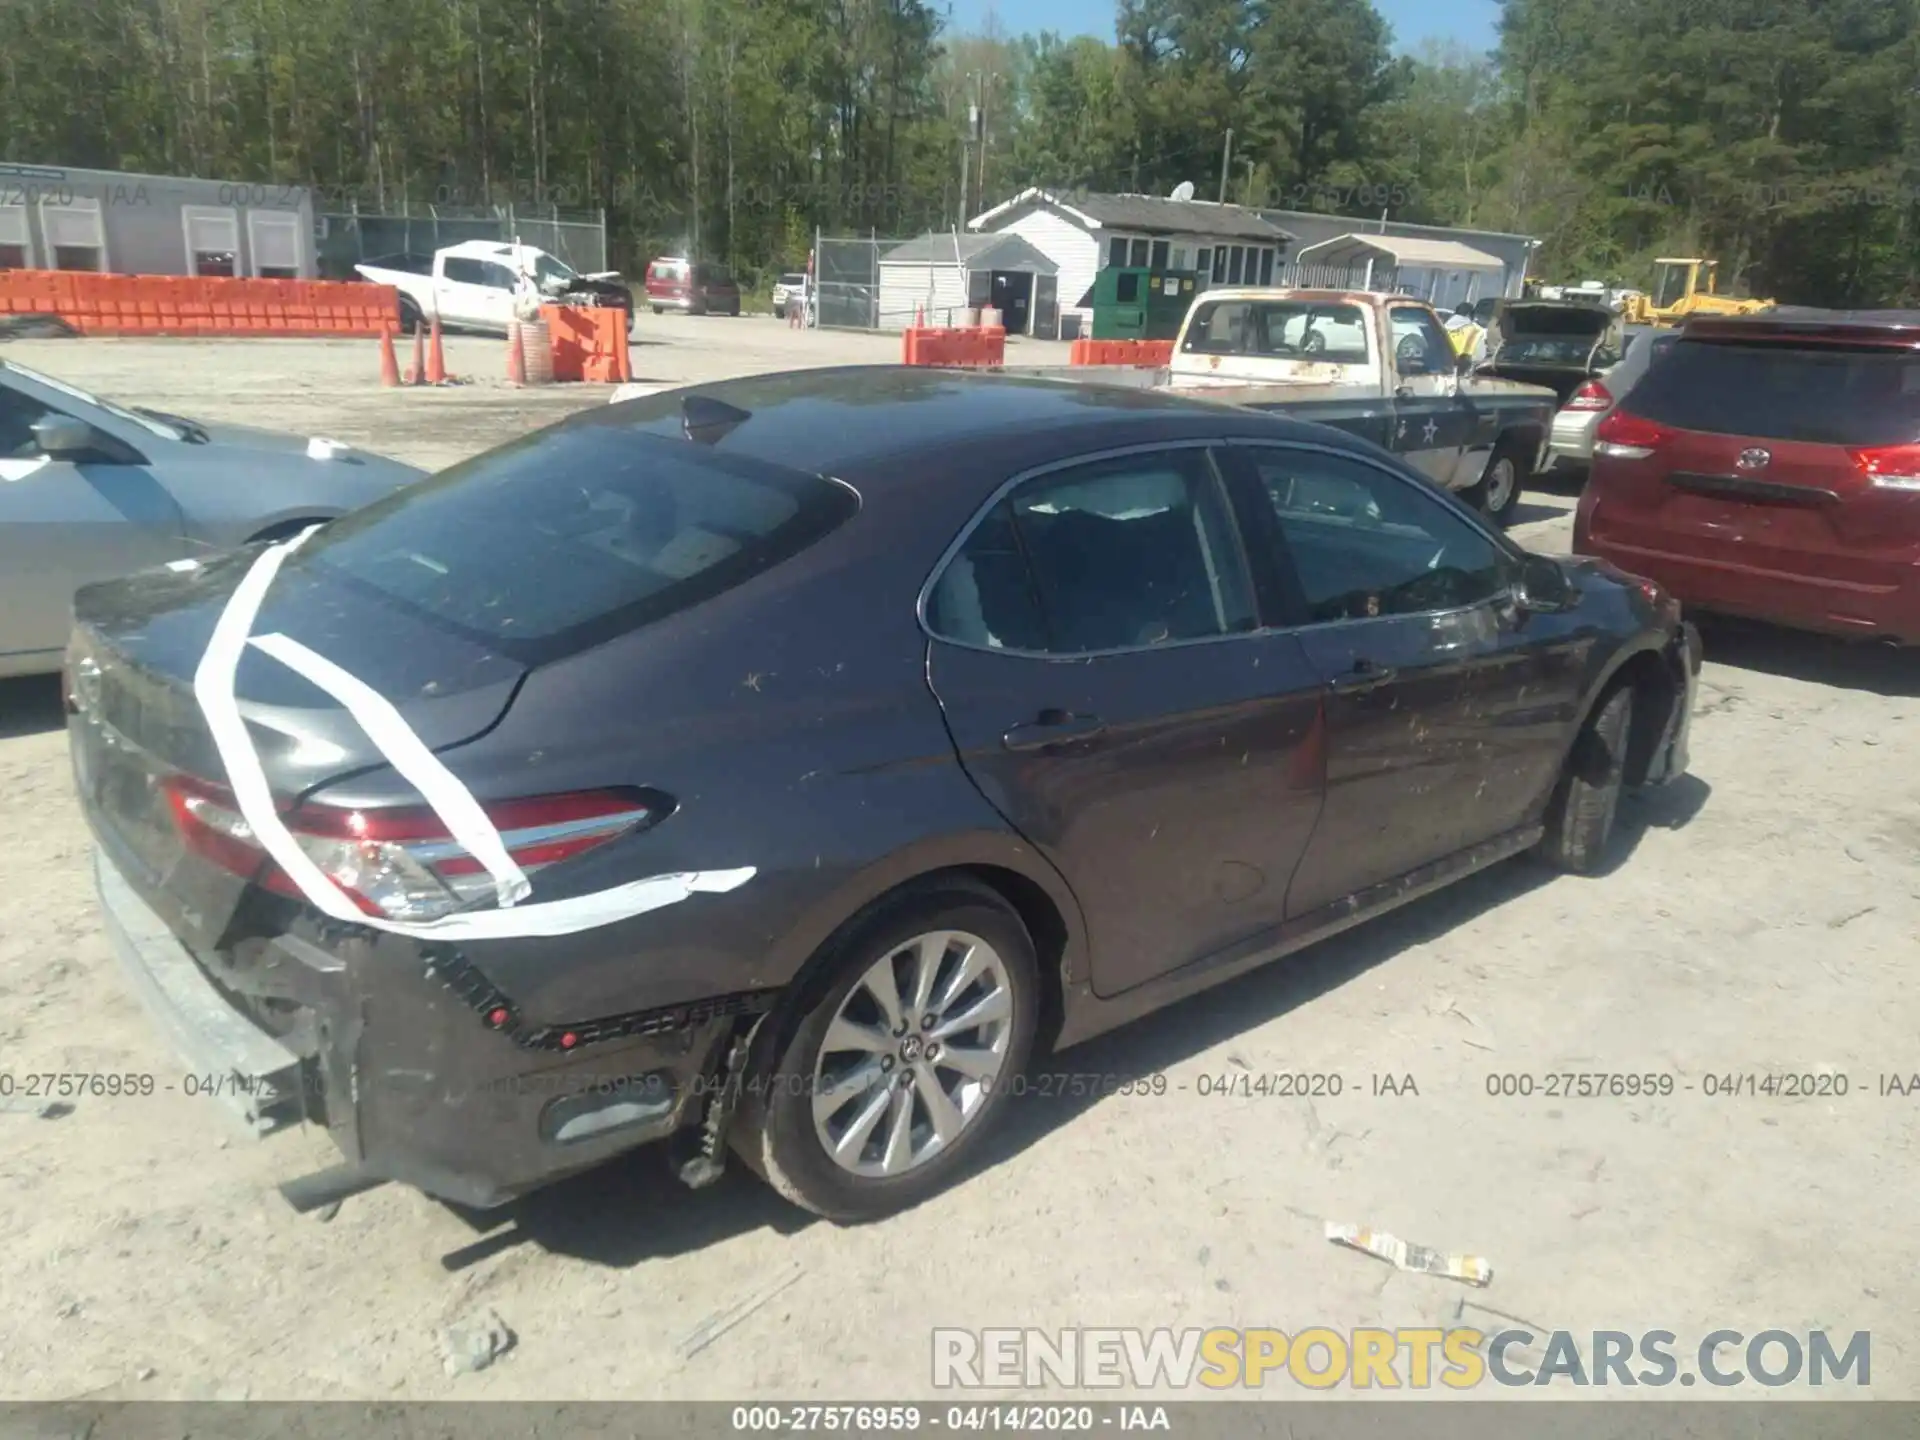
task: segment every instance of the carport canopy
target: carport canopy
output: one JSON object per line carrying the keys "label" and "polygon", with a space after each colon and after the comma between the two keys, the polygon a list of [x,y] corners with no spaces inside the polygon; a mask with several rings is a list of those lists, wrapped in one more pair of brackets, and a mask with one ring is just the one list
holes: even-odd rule
{"label": "carport canopy", "polygon": [[1296,263],[1351,267],[1368,264],[1435,269],[1505,271],[1505,261],[1458,241],[1356,233],[1305,246],[1294,253]]}

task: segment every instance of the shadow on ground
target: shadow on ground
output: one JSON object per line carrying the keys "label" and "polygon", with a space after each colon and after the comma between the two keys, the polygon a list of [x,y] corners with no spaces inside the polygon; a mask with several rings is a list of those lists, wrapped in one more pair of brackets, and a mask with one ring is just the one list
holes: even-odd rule
{"label": "shadow on ground", "polygon": [[1875,642],[1829,637],[1760,623],[1714,616],[1698,616],[1707,661],[1734,669],[1899,698],[1920,697],[1920,648],[1896,648]]}
{"label": "shadow on ground", "polygon": [[65,727],[65,716],[59,675],[19,677],[0,681],[0,739],[8,739],[54,731]]}
{"label": "shadow on ground", "polygon": [[[1045,1096],[1033,1085],[1013,1105],[977,1159],[980,1166],[1002,1163],[1087,1111],[1127,1080],[1146,1081],[1347,983],[1395,956],[1556,879],[1544,866],[1522,859],[1506,862],[1354,929],[1035,1065],[1050,1077]],[[692,1251],[764,1226],[788,1235],[816,1222],[747,1173],[735,1157],[719,1184],[692,1194],[669,1174],[663,1147],[651,1146],[487,1214],[459,1212],[481,1234],[474,1243],[442,1258],[454,1270],[522,1242],[612,1267],[630,1267],[652,1257]],[[1598,876],[1563,883],[1603,883],[1603,875],[1627,862],[1647,830],[1680,828],[1696,814],[1710,791],[1704,782],[1685,776],[1668,788],[1624,798],[1609,855]],[[1053,1082],[1061,1074],[1086,1077],[1095,1093],[1073,1094],[1074,1086]]]}

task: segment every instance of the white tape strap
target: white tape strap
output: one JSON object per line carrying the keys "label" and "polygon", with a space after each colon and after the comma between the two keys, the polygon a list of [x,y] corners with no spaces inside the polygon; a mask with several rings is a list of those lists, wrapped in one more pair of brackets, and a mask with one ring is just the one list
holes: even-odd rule
{"label": "white tape strap", "polygon": [[291,637],[276,633],[252,638],[250,644],[296,671],[342,704],[392,766],[422,794],[456,841],[484,867],[495,883],[500,905],[507,909],[530,893],[530,881],[506,849],[497,828],[469,790],[453,776],[410,727],[390,702],[356,677]]}
{"label": "white tape strap", "polygon": [[[194,690],[223,763],[239,812],[261,845],[313,905],[331,917],[385,932],[428,939],[461,940],[560,936],[608,924],[683,901],[696,892],[721,893],[737,888],[755,875],[755,867],[653,876],[574,898],[456,914],[425,922],[400,922],[366,914],[317,866],[281,820],[262,764],[235,697],[235,676],[264,597],[285,559],[313,533],[311,529],[263,552],[230,596],[194,675]],[[480,859],[499,885],[503,869],[518,879],[517,898],[528,893],[531,885],[505,850],[496,828],[470,793],[425,746],[391,704],[358,679],[287,636],[269,634],[250,643],[303,675],[345,706],[390,764],[418,788],[452,835]]]}

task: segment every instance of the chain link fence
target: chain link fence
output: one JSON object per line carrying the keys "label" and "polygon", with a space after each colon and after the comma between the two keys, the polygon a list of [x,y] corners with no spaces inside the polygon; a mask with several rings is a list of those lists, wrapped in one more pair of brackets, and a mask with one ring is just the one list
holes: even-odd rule
{"label": "chain link fence", "polygon": [[869,236],[865,237],[817,237],[815,249],[815,288],[812,323],[818,327],[873,330],[900,329],[913,321],[911,312],[903,316],[883,314],[880,289],[880,257],[906,242],[906,238]]}
{"label": "chain link fence", "polygon": [[509,205],[483,208],[426,206],[396,214],[361,211],[357,205],[346,211],[316,211],[316,257],[321,276],[336,279],[355,279],[353,267],[366,259],[401,253],[428,253],[460,242],[478,240],[520,243],[545,250],[582,274],[607,270],[607,241],[604,211],[566,212],[555,207],[523,208]]}

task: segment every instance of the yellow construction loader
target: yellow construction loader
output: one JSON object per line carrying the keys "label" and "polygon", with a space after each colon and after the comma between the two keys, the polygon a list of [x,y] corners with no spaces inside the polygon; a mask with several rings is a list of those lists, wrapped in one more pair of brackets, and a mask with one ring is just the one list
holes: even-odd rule
{"label": "yellow construction loader", "polygon": [[1775,302],[1767,299],[1737,298],[1716,293],[1715,285],[1717,261],[1698,258],[1660,258],[1655,261],[1655,281],[1651,292],[1629,296],[1623,308],[1622,319],[1629,325],[1675,326],[1694,314],[1741,315],[1772,308]]}

